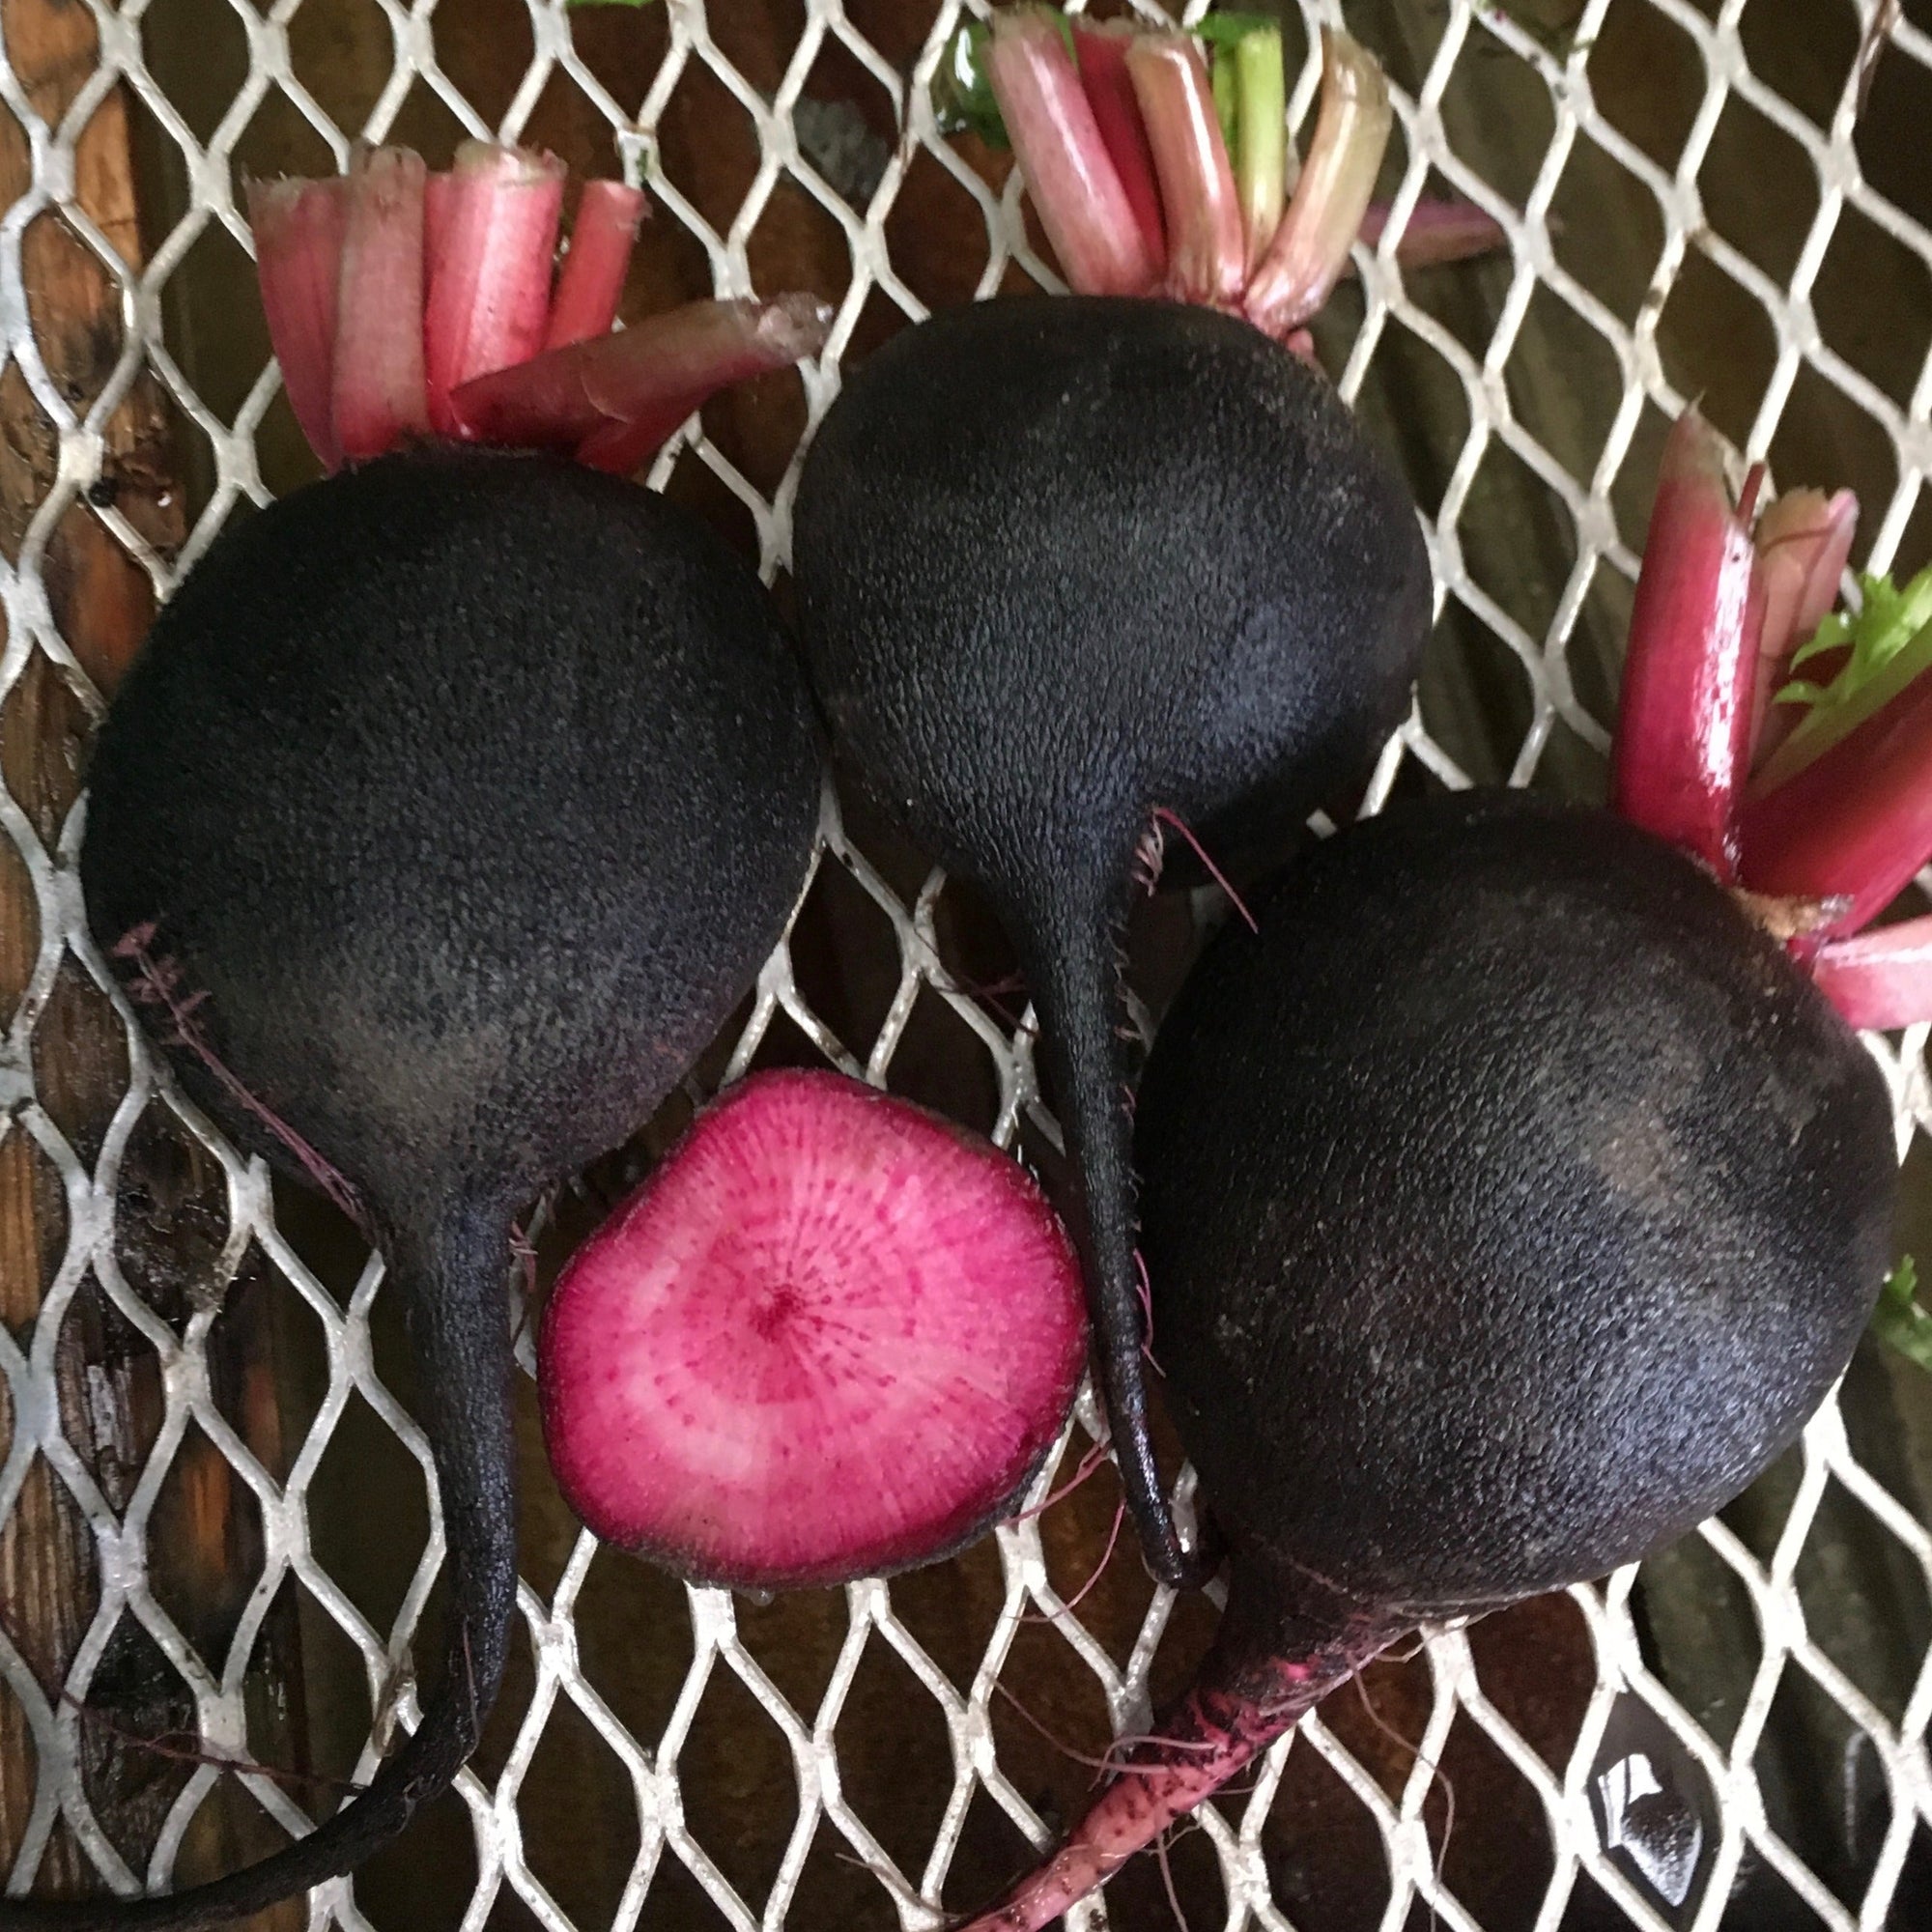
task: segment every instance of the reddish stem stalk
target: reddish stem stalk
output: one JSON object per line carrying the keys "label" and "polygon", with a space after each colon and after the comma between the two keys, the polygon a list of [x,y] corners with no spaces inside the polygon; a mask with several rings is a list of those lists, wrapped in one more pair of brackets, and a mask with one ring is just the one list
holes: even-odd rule
{"label": "reddish stem stalk", "polygon": [[1922,677],[1789,780],[1745,807],[1741,824],[1745,881],[1756,893],[1822,900],[1842,897],[1848,903],[1822,930],[1825,938],[1855,932],[1882,911],[1932,855],[1932,677]]}
{"label": "reddish stem stalk", "polygon": [[1167,263],[1167,242],[1153,157],[1127,66],[1127,49],[1136,29],[1122,23],[1093,23],[1082,18],[1071,23],[1079,76],[1103,142],[1138,225],[1154,275],[1163,272]]}
{"label": "reddish stem stalk", "polygon": [[1322,91],[1315,137],[1284,217],[1263,263],[1248,285],[1245,305],[1248,318],[1268,334],[1282,339],[1320,311],[1348,263],[1350,247],[1362,227],[1393,119],[1385,77],[1373,56],[1346,35],[1324,28]]}
{"label": "reddish stem stalk", "polygon": [[430,282],[423,332],[430,418],[440,435],[454,436],[464,433],[450,403],[451,392],[469,380],[528,360],[543,345],[550,310],[552,271],[566,172],[556,157],[472,142],[460,149],[442,211],[435,274]]}
{"label": "reddish stem stalk", "polygon": [[429,431],[424,381],[423,245],[425,167],[418,155],[389,147],[360,156],[350,177],[338,288],[338,314],[332,382],[334,432],[343,459],[372,458]]}
{"label": "reddish stem stalk", "polygon": [[554,349],[608,333],[615,320],[638,230],[649,211],[645,193],[619,182],[601,180],[583,184],[570,242],[552,304],[544,347]]}
{"label": "reddish stem stalk", "polygon": [[1331,1690],[1405,1632],[1363,1626],[1307,1634],[1288,1654],[1262,1655],[1243,1647],[1254,1628],[1232,1593],[1229,1609],[1193,1687],[1152,1736],[1117,1762],[1116,1774],[1057,1851],[1013,1888],[999,1904],[968,1922],[959,1932],[1041,1932],[1223,1785]]}
{"label": "reddish stem stalk", "polygon": [[348,209],[348,184],[339,178],[248,183],[248,207],[257,258],[259,287],[271,345],[292,409],[307,441],[327,469],[335,469],[342,456],[334,426],[333,384],[339,288]]}
{"label": "reddish stem stalk", "polygon": [[1789,678],[1792,658],[1834,606],[1857,529],[1860,503],[1853,492],[1843,489],[1829,498],[1814,489],[1781,495],[1766,507],[1755,535],[1765,588],[1765,621],[1759,639],[1752,724],[1752,766],[1760,764],[1788,735],[1804,714],[1801,706],[1773,704],[1776,694]]}
{"label": "reddish stem stalk", "polygon": [[1932,916],[1925,916],[1854,937],[1828,942],[1816,954],[1811,967],[1820,989],[1851,1026],[1862,1029],[1892,1030],[1932,1019]]}
{"label": "reddish stem stalk", "polygon": [[1699,858],[1728,884],[1737,877],[1736,799],[1745,765],[1757,655],[1753,611],[1756,555],[1749,535],[1731,508],[1718,438],[1693,408],[1682,413],[1666,443],[1634,601],[1612,758],[1612,805],[1624,817]]}
{"label": "reddish stem stalk", "polygon": [[1210,77],[1197,42],[1185,34],[1143,34],[1132,39],[1124,57],[1159,180],[1168,242],[1166,289],[1179,300],[1230,308],[1239,300],[1246,270],[1246,237],[1237,187],[1213,100]]}
{"label": "reddish stem stalk", "polygon": [[1141,295],[1151,291],[1159,273],[1069,52],[1052,16],[1037,10],[1019,9],[998,14],[985,52],[988,75],[1035,207],[1068,283],[1079,294]]}
{"label": "reddish stem stalk", "polygon": [[[1421,198],[1411,210],[1394,247],[1397,265],[1408,269],[1459,262],[1505,249],[1509,239],[1500,224],[1471,202],[1459,197]],[[1378,243],[1391,213],[1388,203],[1374,203],[1366,210],[1358,239],[1371,250]],[[1352,260],[1344,266],[1344,274],[1352,270]]]}
{"label": "reddish stem stalk", "polygon": [[832,312],[813,298],[792,295],[770,302],[740,300],[694,302],[611,334],[592,337],[466,383],[449,399],[463,435],[498,443],[575,448],[582,461],[613,469],[624,450],[642,437],[660,444],[709,394],[729,384],[796,362],[824,345]]}

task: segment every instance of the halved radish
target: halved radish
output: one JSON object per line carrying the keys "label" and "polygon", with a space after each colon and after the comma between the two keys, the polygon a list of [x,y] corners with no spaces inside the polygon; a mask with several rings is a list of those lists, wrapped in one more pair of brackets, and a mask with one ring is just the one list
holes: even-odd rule
{"label": "halved radish", "polygon": [[1080,1383],[1088,1338],[1080,1275],[1068,1238],[1025,1170],[987,1143],[918,1107],[830,1072],[781,1071],[753,1076],[723,1095],[564,1270],[544,1315],[538,1378],[549,1455],[564,1496],[595,1533],[696,1579],[755,1589],[832,1583],[932,1561],[970,1541],[1015,1498],[1055,1440]]}

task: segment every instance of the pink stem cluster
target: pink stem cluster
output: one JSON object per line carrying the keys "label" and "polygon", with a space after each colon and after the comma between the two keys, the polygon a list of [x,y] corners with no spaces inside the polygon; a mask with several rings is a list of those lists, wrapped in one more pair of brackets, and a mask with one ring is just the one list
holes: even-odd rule
{"label": "pink stem cluster", "polygon": [[648,210],[642,192],[614,181],[584,184],[562,270],[553,278],[565,194],[565,169],[554,156],[471,141],[447,172],[428,172],[419,156],[399,147],[358,151],[347,178],[251,184],[250,212],[265,313],[293,411],[317,456],[328,470],[433,437],[554,449],[621,474],[641,466],[717,388],[814,354],[826,339],[830,311],[806,297],[769,302],[698,302],[612,335],[636,234]]}
{"label": "pink stem cluster", "polygon": [[[1057,15],[1021,6],[996,15],[986,52],[988,75],[1036,211],[1069,286],[1080,295],[1162,296],[1243,315],[1271,336],[1305,354],[1304,327],[1350,268],[1352,243],[1379,239],[1390,211],[1369,203],[1392,121],[1386,84],[1376,59],[1346,35],[1325,30],[1322,91],[1315,134],[1287,209],[1244,210],[1200,45],[1190,35],[1074,20],[1070,46]],[[1396,242],[1395,259],[1407,267],[1488,253],[1505,240],[1499,225],[1469,204],[1452,200],[1418,203]]]}
{"label": "pink stem cluster", "polygon": [[1772,700],[1789,677],[1794,655],[1833,608],[1855,536],[1859,506],[1851,492],[1796,491],[1770,502],[1750,526],[1756,470],[1741,506],[1731,501],[1719,439],[1693,408],[1681,415],[1666,443],[1633,614],[1612,758],[1612,803],[1624,816],[1678,845],[1750,897],[1807,910],[1789,944],[1847,1020],[1860,1027],[1895,1027],[1932,1018],[1932,918],[1861,933],[1932,857],[1932,679],[1909,681],[1848,731],[1804,761],[1776,756],[1794,711]]}

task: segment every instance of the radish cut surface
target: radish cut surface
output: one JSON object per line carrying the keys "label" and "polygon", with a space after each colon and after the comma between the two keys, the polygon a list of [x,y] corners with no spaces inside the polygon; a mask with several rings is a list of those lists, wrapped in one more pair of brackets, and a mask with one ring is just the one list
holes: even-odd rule
{"label": "radish cut surface", "polygon": [[935,1560],[974,1537],[1021,1491],[1059,1434],[1087,1358],[1083,1289],[1069,1239],[1024,1169],[985,1142],[912,1105],[833,1073],[787,1071],[756,1075],[725,1094],[568,1265],[545,1310],[538,1377],[548,1449],[562,1493],[595,1533],[699,1580],[761,1589],[835,1582]]}

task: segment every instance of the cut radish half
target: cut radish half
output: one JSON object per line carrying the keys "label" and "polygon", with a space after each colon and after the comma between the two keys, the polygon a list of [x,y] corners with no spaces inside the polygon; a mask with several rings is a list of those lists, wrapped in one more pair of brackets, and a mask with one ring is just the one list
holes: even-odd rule
{"label": "cut radish half", "polygon": [[1080,1274],[1068,1238],[1025,1170],[987,1143],[911,1104],[827,1071],[753,1075],[722,1097],[565,1268],[546,1310],[537,1352],[546,1443],[561,1492],[594,1532],[694,1579],[753,1589],[830,1584],[933,1561],[971,1540],[1017,1497],[1059,1435],[1085,1368],[1087,1321]]}

